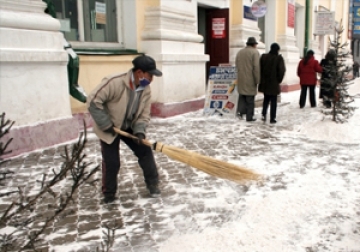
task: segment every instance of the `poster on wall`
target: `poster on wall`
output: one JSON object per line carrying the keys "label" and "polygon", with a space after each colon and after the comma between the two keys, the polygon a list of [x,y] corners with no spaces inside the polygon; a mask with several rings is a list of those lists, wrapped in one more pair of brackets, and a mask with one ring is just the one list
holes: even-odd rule
{"label": "poster on wall", "polygon": [[243,8],[243,16],[245,19],[254,20],[252,21],[257,21],[257,18],[253,15],[251,11],[251,7],[244,5]]}
{"label": "poster on wall", "polygon": [[226,37],[225,30],[225,18],[213,18],[212,21],[212,38],[218,39],[220,38],[224,38]]}
{"label": "poster on wall", "polygon": [[316,12],[315,15],[315,28],[314,35],[330,35],[334,34],[335,30],[335,12],[322,11],[320,12]]}
{"label": "poster on wall", "polygon": [[206,93],[204,109],[204,115],[212,115],[216,114],[227,117],[235,117],[237,109],[238,93],[236,87],[237,79],[236,66],[221,66],[217,67],[213,66],[215,67],[210,67],[210,72],[209,76],[208,87]]}
{"label": "poster on wall", "polygon": [[99,24],[106,24],[106,4],[104,3],[99,2],[95,2],[95,13],[96,23]]}
{"label": "poster on wall", "polygon": [[295,0],[288,0],[287,4],[288,6],[288,10],[287,25],[288,27],[293,28],[295,27]]}
{"label": "poster on wall", "polygon": [[353,0],[349,0],[349,9],[348,26],[348,39],[352,39],[353,25]]}
{"label": "poster on wall", "polygon": [[360,37],[360,0],[353,0],[353,17],[352,15],[353,21],[353,38],[355,39],[359,39]]}

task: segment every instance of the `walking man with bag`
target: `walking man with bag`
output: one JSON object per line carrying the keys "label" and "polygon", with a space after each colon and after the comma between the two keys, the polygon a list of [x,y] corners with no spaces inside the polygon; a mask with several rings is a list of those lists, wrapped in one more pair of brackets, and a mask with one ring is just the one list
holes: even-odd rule
{"label": "walking man with bag", "polygon": [[244,114],[246,115],[246,121],[251,122],[256,120],[254,117],[255,100],[255,96],[257,93],[257,86],[260,81],[259,53],[256,48],[258,43],[254,37],[249,37],[247,41],[247,46],[239,51],[236,56],[235,63],[237,70],[237,87],[239,95],[238,104],[238,109],[237,113],[241,119]]}
{"label": "walking man with bag", "polygon": [[262,120],[266,122],[267,111],[269,104],[271,104],[270,109],[270,123],[276,123],[277,97],[281,91],[280,85],[282,81],[285,74],[286,69],[283,57],[279,53],[280,47],[277,43],[273,43],[270,48],[269,53],[262,55],[260,59],[261,78],[259,86],[259,92],[263,92],[264,96],[262,114]]}

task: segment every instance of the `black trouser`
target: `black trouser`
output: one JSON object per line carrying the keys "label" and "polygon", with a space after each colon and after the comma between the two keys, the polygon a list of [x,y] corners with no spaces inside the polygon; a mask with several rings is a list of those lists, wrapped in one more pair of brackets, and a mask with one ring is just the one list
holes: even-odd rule
{"label": "black trouser", "polygon": [[274,120],[276,119],[277,101],[277,95],[268,95],[264,94],[263,106],[262,113],[263,116],[266,117],[268,107],[269,103],[271,104],[270,107],[270,120]]}
{"label": "black trouser", "polygon": [[[158,184],[158,174],[156,165],[152,150],[149,146],[143,145],[139,145],[130,138],[118,135],[112,143],[108,144],[100,140],[101,145],[102,157],[102,191],[105,196],[114,196],[117,190],[117,177],[120,167],[120,158],[119,149],[120,139],[131,149],[138,158],[138,162],[143,172],[146,184]],[[127,130],[128,133],[132,133],[131,130]]]}
{"label": "black trouser", "polygon": [[302,108],[305,106],[307,93],[307,89],[309,88],[309,95],[311,107],[315,107],[316,106],[315,89],[315,85],[301,85],[301,91],[299,104],[301,109]]}
{"label": "black trouser", "polygon": [[353,70],[353,78],[359,77],[359,70]]}
{"label": "black trouser", "polygon": [[255,100],[255,96],[245,95],[243,95],[239,94],[238,103],[238,113],[242,114],[240,115],[246,114],[246,119],[247,121],[251,121],[253,118],[254,114]]}

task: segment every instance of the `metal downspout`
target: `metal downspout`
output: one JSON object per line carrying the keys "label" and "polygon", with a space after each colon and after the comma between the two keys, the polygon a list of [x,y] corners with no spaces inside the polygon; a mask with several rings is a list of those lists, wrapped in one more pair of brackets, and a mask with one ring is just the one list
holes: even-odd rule
{"label": "metal downspout", "polygon": [[310,0],[306,0],[305,5],[305,38],[304,49],[304,53],[303,55],[305,58],[306,54],[306,53],[309,48],[309,30],[310,8]]}

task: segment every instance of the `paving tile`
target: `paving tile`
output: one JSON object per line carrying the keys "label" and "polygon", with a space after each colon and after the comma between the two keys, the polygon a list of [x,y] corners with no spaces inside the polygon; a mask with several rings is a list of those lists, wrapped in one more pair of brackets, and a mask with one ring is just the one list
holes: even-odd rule
{"label": "paving tile", "polygon": [[[155,199],[149,197],[141,170],[134,155],[125,145],[120,144],[121,168],[119,173],[117,199],[111,204],[102,203],[101,181],[97,182],[95,187],[86,185],[82,186],[74,196],[74,201],[69,206],[69,211],[65,213],[47,228],[45,233],[55,237],[43,245],[45,251],[50,251],[57,246],[76,244],[87,244],[82,248],[75,251],[94,251],[94,246],[98,246],[104,239],[103,233],[107,226],[118,228],[115,233],[116,241],[112,251],[131,252],[147,252],[158,251],[161,244],[175,235],[203,232],[206,228],[222,228],[225,224],[238,220],[245,211],[247,194],[251,191],[251,187],[212,177],[183,163],[173,160],[164,154],[153,152],[159,169],[161,196]],[[302,154],[310,160],[301,169],[289,168],[289,173],[305,173],[314,170],[324,169],[318,164],[312,164],[311,159],[315,156],[329,156],[327,162],[340,167],[346,163],[350,168],[340,176],[343,183],[350,183],[351,172],[358,172],[359,155],[348,155],[349,150],[354,153],[359,154],[355,146],[341,145],[329,148],[326,143],[301,139],[295,142],[278,138],[276,128],[263,128],[259,126],[245,126],[238,130],[234,124],[234,132],[222,132],[217,122],[205,119],[183,126],[163,121],[157,121],[149,126],[149,138],[163,140],[169,143],[175,143],[178,147],[195,151],[202,154],[217,157],[223,157],[223,146],[226,145],[227,153],[223,159],[229,161],[233,160],[244,161],[253,156],[269,155],[267,161],[279,165],[303,145],[313,146]],[[15,173],[11,186],[24,185],[24,191],[39,190],[39,183],[35,180],[40,180],[43,173],[51,174],[52,169],[58,169],[62,161],[63,146],[31,153],[11,160],[5,165]],[[101,154],[98,140],[93,136],[88,142],[85,152],[94,165],[101,165]],[[274,193],[287,190],[290,183],[288,177],[280,174],[270,178],[271,186],[266,187],[268,191]],[[51,216],[54,199],[47,194],[34,210],[44,218]],[[71,187],[70,179],[53,189],[56,193],[64,192]],[[0,212],[6,208],[6,203],[17,198],[10,196],[1,199]],[[223,137],[219,139],[204,138],[208,133]],[[231,187],[231,194],[225,194],[221,189],[227,190]],[[354,235],[358,228],[360,223],[354,223]],[[34,228],[41,226],[41,221],[34,222]],[[273,150],[271,158],[268,152],[269,144]],[[93,178],[102,179],[100,171]],[[334,198],[342,197],[334,193]],[[324,237],[330,238],[325,232]],[[7,187],[0,187],[0,191]],[[328,221],[334,218],[330,216]]]}

